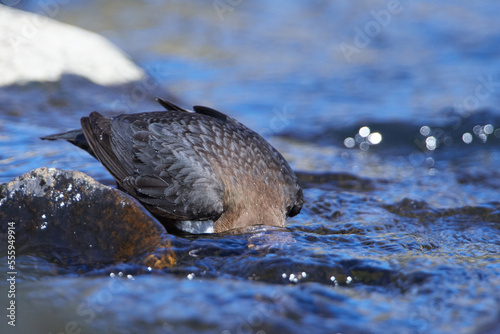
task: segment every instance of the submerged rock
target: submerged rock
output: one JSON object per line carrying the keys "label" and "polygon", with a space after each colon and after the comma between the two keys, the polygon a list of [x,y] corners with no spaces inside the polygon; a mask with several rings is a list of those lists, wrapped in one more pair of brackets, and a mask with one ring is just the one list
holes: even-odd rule
{"label": "submerged rock", "polygon": [[153,250],[161,244],[167,230],[134,199],[119,190],[104,186],[85,174],[77,171],[67,171],[51,168],[39,168],[0,186],[0,243],[4,245],[7,241],[8,228],[15,228],[15,247],[17,255],[27,254],[41,257],[64,266],[94,266],[131,260]]}

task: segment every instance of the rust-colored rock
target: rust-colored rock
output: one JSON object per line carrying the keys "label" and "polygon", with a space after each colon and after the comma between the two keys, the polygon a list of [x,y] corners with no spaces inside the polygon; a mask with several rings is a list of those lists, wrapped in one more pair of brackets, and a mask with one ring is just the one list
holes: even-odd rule
{"label": "rust-colored rock", "polygon": [[82,265],[97,267],[101,264],[128,261],[151,251],[161,244],[166,232],[163,226],[133,198],[119,190],[102,185],[83,173],[75,171],[67,171],[50,168],[39,168],[19,177],[8,183],[0,186],[0,240],[3,249],[7,240],[8,226],[15,226],[15,245],[17,254],[28,254],[43,257],[65,266]]}

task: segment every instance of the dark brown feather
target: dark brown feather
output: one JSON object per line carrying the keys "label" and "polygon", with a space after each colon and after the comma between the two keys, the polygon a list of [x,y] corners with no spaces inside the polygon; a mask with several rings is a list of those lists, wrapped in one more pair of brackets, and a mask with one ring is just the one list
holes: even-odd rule
{"label": "dark brown feather", "polygon": [[169,221],[192,220],[215,220],[214,228],[216,232],[259,224],[279,226],[284,226],[285,217],[298,214],[303,204],[302,191],[298,180],[286,161],[279,152],[260,136],[237,121],[214,109],[196,106],[193,113],[165,101],[158,99],[168,112],[152,112],[118,116],[110,119],[94,112],[81,120],[83,133],[93,153],[110,172],[117,181],[120,187],[143,203],[154,214]]}

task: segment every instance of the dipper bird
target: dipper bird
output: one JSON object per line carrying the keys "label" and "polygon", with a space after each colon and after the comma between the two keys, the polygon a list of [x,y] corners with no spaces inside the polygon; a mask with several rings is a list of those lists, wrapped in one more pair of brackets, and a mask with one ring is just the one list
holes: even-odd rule
{"label": "dipper bird", "polygon": [[286,217],[292,217],[299,213],[303,204],[303,192],[298,179],[283,156],[262,137],[234,119],[216,110],[201,106],[193,107],[194,113],[161,99],[156,99],[167,111],[124,114],[109,119],[94,111],[87,117],[81,118],[81,129],[41,138],[49,140],[64,139],[85,150],[98,159],[116,180],[118,187],[138,200],[168,228],[181,221],[214,221],[214,233],[257,225],[284,227]]}

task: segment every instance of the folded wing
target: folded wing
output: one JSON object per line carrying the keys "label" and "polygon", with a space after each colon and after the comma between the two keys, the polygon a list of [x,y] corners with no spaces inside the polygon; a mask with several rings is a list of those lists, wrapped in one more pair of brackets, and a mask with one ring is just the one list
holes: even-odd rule
{"label": "folded wing", "polygon": [[96,156],[114,177],[122,188],[143,203],[155,213],[167,218],[177,220],[215,220],[223,213],[224,184],[212,170],[210,162],[210,152],[205,151],[204,147],[193,141],[194,137],[192,131],[202,126],[202,116],[172,108],[171,111],[146,113],[132,115],[123,115],[110,119],[94,112],[87,117],[82,118],[82,129],[89,144]]}

